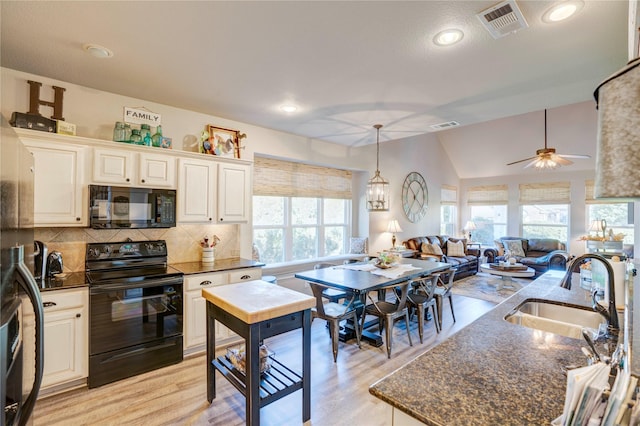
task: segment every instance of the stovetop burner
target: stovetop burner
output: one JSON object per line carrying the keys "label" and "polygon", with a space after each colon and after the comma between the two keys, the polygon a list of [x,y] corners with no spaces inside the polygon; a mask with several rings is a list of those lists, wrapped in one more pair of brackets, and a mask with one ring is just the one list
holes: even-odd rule
{"label": "stovetop burner", "polygon": [[88,243],[86,249],[86,259],[85,266],[87,281],[91,286],[99,283],[114,282],[122,283],[129,282],[138,282],[146,280],[183,275],[180,271],[167,265],[167,250],[166,241],[162,240],[153,241],[129,241],[113,243]]}

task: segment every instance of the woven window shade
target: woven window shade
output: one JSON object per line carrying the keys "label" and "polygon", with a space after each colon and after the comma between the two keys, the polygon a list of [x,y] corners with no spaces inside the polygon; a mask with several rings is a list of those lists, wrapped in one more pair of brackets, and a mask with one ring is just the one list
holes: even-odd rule
{"label": "woven window shade", "polygon": [[441,205],[457,205],[457,188],[453,186],[446,185],[442,185],[441,190]]}
{"label": "woven window shade", "polygon": [[555,182],[553,183],[520,184],[520,204],[565,204],[570,203],[570,182]]}
{"label": "woven window shade", "polygon": [[255,156],[254,161],[254,191],[254,195],[269,196],[302,197],[348,199],[352,199],[352,175],[351,171],[323,167],[306,164],[266,158]]}
{"label": "woven window shade", "polygon": [[595,198],[595,180],[586,180],[585,183],[585,204],[605,204],[618,203],[633,202],[634,200],[630,198],[628,199],[618,198],[614,199],[608,198],[599,199]]}
{"label": "woven window shade", "polygon": [[468,189],[468,205],[499,205],[508,204],[508,185],[492,185],[490,186],[482,186],[472,187]]}

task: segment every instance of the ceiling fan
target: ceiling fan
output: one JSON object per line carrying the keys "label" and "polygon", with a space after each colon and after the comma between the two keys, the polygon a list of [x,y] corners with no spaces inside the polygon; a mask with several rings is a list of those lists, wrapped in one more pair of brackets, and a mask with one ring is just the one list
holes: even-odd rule
{"label": "ceiling fan", "polygon": [[523,162],[530,161],[524,168],[527,168],[533,166],[538,169],[554,169],[559,166],[572,164],[574,163],[566,158],[587,159],[591,157],[589,155],[569,154],[557,154],[555,148],[547,148],[547,109],[544,110],[545,124],[545,131],[544,148],[536,150],[536,156],[509,163],[506,165],[511,165]]}

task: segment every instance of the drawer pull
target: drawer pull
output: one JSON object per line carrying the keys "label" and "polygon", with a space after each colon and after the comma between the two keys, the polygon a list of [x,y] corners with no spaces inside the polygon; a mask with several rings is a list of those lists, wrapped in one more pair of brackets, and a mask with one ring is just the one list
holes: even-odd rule
{"label": "drawer pull", "polygon": [[205,280],[200,283],[200,286],[205,286],[210,285],[213,283],[209,280]]}
{"label": "drawer pull", "polygon": [[48,302],[43,302],[43,306],[44,308],[56,306],[58,305],[54,302],[46,301]]}
{"label": "drawer pull", "polygon": [[244,275],[239,279],[244,280],[246,280],[251,278],[251,276],[249,275]]}
{"label": "drawer pull", "polygon": [[76,315],[76,318],[80,318],[81,316],[80,312],[79,314],[78,312]]}

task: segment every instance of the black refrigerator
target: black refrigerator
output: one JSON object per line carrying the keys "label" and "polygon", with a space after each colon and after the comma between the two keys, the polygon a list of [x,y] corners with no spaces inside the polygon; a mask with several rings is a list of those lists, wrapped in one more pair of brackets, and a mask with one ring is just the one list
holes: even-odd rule
{"label": "black refrigerator", "polygon": [[33,185],[33,159],[5,118],[1,115],[0,157],[0,366],[0,401],[2,408],[0,415],[0,425],[25,425],[31,416],[41,384],[43,368],[43,310],[39,289],[33,276],[34,254],[33,217],[34,196]]}

